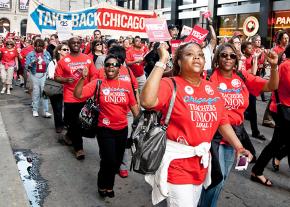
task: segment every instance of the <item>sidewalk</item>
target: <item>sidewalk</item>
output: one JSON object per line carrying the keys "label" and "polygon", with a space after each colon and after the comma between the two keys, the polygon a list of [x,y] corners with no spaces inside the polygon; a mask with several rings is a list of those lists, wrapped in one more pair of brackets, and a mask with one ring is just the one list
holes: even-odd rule
{"label": "sidewalk", "polygon": [[0,164],[1,168],[0,173],[0,207],[30,207],[26,193],[19,174],[15,159],[14,158],[13,153],[11,149],[9,138],[6,131],[5,126],[2,119],[2,115],[0,111],[0,149],[1,155]]}

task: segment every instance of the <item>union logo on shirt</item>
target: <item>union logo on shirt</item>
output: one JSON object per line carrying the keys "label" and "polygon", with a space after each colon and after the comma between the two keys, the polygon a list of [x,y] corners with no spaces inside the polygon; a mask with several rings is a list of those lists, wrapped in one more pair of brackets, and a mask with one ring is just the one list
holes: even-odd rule
{"label": "union logo on shirt", "polygon": [[210,95],[214,95],[214,91],[210,85],[206,85],[205,88],[206,93]]}
{"label": "union logo on shirt", "polygon": [[67,63],[71,61],[71,59],[70,58],[66,58],[63,60]]}
{"label": "union logo on shirt", "polygon": [[102,89],[103,94],[107,96],[108,95],[110,94],[110,89],[109,88],[106,88]]}
{"label": "union logo on shirt", "polygon": [[190,86],[185,86],[184,90],[188,95],[192,95],[194,93],[194,89]]}
{"label": "union logo on shirt", "polygon": [[232,86],[236,88],[239,88],[241,85],[241,81],[238,79],[233,79],[231,82]]}
{"label": "union logo on shirt", "polygon": [[226,90],[227,89],[227,85],[225,83],[221,83],[220,82],[219,87],[221,90]]}
{"label": "union logo on shirt", "polygon": [[108,125],[106,126],[110,125],[110,120],[107,118],[105,118],[102,120],[103,124]]}

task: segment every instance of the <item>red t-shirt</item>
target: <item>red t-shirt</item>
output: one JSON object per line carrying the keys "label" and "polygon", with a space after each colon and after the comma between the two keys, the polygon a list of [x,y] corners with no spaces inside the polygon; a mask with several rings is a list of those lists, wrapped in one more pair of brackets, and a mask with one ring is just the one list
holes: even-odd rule
{"label": "red t-shirt", "polygon": [[26,47],[21,50],[20,54],[22,58],[20,61],[22,66],[25,66],[26,58],[27,54],[34,50],[34,47],[31,45],[30,45]]}
{"label": "red t-shirt", "polygon": [[246,71],[250,70],[252,67],[252,60],[253,60],[252,56],[246,57],[245,55],[245,59],[243,63],[244,64],[243,69],[244,67]]}
{"label": "red t-shirt", "polygon": [[[131,83],[131,81],[133,85],[135,90],[138,89],[138,83],[136,78],[130,69],[130,75],[127,68],[123,65],[122,64],[119,70],[119,80],[120,80]],[[106,77],[105,73],[104,68],[100,68],[102,69],[98,69],[96,74],[95,78],[100,79],[105,79]]]}
{"label": "red t-shirt", "polygon": [[[141,58],[144,58],[145,53],[143,49],[137,49],[134,47],[133,47],[129,49],[126,54],[126,63],[129,62],[131,62]],[[144,75],[144,63],[142,62],[140,63],[133,64],[129,66],[128,66],[132,71],[135,76],[135,77],[139,77],[143,75]]]}
{"label": "red t-shirt", "polygon": [[[288,59],[287,59],[282,63],[280,64],[279,69],[279,80],[278,93],[280,101],[283,105],[290,106],[290,60]],[[272,95],[271,99],[272,99],[270,106],[270,110],[274,112],[278,112],[277,111],[276,101],[275,96],[273,91]]]}
{"label": "red t-shirt", "polygon": [[[110,129],[119,130],[125,128],[128,124],[126,116],[131,106],[137,105],[136,103],[132,88],[130,83],[120,80],[113,80],[103,79],[100,88],[100,113],[98,119],[98,126],[101,127],[112,128]],[[97,79],[89,83],[85,85],[82,91],[82,97],[86,99],[93,96],[96,88]]]}
{"label": "red t-shirt", "polygon": [[0,49],[0,52],[2,55],[1,63],[6,66],[5,67],[7,70],[7,67],[14,66],[15,66],[16,62],[15,63],[15,59],[18,55],[16,48],[15,48],[9,50],[5,47]]}
{"label": "red t-shirt", "polygon": [[285,48],[280,46],[281,45],[276,45],[273,49],[273,51],[277,53],[279,55],[285,51]]}
{"label": "red t-shirt", "polygon": [[89,54],[91,51],[91,42],[90,42],[86,44],[85,47],[84,54]]}
{"label": "red t-shirt", "polygon": [[[178,76],[174,78],[177,85],[177,93],[167,132],[167,138],[174,141],[192,146],[196,146],[204,142],[211,142],[212,139],[219,126],[228,123],[227,114],[225,113],[224,100],[214,84],[206,80],[202,80],[199,87],[196,87],[186,81]],[[175,184],[193,184],[198,185],[204,182],[205,177],[207,173],[207,168],[204,168],[201,162],[201,158],[197,156],[189,158],[172,160],[168,170],[168,182]],[[161,111],[163,119],[166,116],[173,90],[173,86],[172,81],[168,78],[163,78],[161,81],[158,94],[158,104],[154,108],[154,110]]]}
{"label": "red t-shirt", "polygon": [[245,79],[245,83],[236,73],[233,73],[232,78],[227,78],[222,76],[219,69],[215,69],[215,70],[211,76],[210,81],[214,83],[218,84],[218,89],[225,101],[225,108],[227,109],[228,117],[231,125],[239,125],[243,123],[244,119],[244,113],[247,108],[249,104],[249,93],[253,94],[254,96],[258,96],[262,90],[267,81],[259,76],[255,76],[243,70],[242,73]]}
{"label": "red t-shirt", "polygon": [[89,76],[84,82],[84,84],[88,84],[89,80],[93,80],[96,73],[96,69],[94,64],[91,58],[84,54],[81,53],[77,56],[73,56],[69,54],[63,58],[58,61],[57,67],[55,73],[55,77],[72,78],[74,78],[74,82],[72,84],[68,83],[64,83],[63,85],[64,97],[64,102],[71,103],[77,103],[86,101],[86,98],[78,99],[73,96],[73,92],[76,85],[78,81],[82,76],[82,71],[85,66],[89,69]]}

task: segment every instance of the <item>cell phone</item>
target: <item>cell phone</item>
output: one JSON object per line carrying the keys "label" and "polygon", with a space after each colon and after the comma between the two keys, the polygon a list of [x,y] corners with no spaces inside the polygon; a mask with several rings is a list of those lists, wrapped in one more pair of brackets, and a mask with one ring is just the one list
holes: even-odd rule
{"label": "cell phone", "polygon": [[240,155],[237,159],[237,160],[236,164],[235,169],[240,171],[241,170],[246,170],[248,166],[248,158],[244,155]]}

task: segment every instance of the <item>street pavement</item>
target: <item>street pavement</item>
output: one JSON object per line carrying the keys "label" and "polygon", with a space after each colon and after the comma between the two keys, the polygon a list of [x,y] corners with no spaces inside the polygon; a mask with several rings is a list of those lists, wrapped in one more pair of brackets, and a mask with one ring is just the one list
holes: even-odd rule
{"label": "street pavement", "polygon": [[[102,199],[97,194],[97,175],[100,159],[98,153],[98,146],[95,139],[84,138],[84,148],[87,158],[83,161],[77,161],[74,156],[72,149],[59,143],[60,135],[56,134],[54,130],[53,119],[47,119],[40,116],[36,118],[32,117],[31,106],[31,99],[29,95],[23,92],[21,88],[15,86],[11,96],[5,94],[0,96],[0,111],[9,139],[12,150],[30,150],[40,159],[40,174],[43,179],[47,181],[48,187],[48,194],[43,201],[43,207],[148,207],[152,206],[150,196],[151,191],[149,186],[145,183],[143,176],[130,171],[129,177],[124,179],[116,176],[115,190],[116,198],[108,199],[110,198]],[[249,166],[247,171],[232,171],[221,195],[218,206],[223,207],[290,207],[290,184],[289,180],[290,174],[287,159],[283,159],[280,167],[280,171],[276,173],[272,172],[271,162],[265,170],[265,175],[269,177],[274,184],[271,188],[250,181],[250,170],[252,165]],[[261,123],[266,103],[257,100],[259,129],[268,139],[264,142],[252,139],[258,155],[272,137],[273,129],[261,126]],[[12,203],[7,202],[3,203],[0,199],[0,207],[10,207]],[[245,124],[247,131],[250,133],[248,120]],[[160,207],[166,207],[165,202],[157,206]],[[25,198],[25,196],[20,196],[19,199]],[[1,189],[8,186],[0,186]],[[5,185],[1,181],[0,185]]]}

